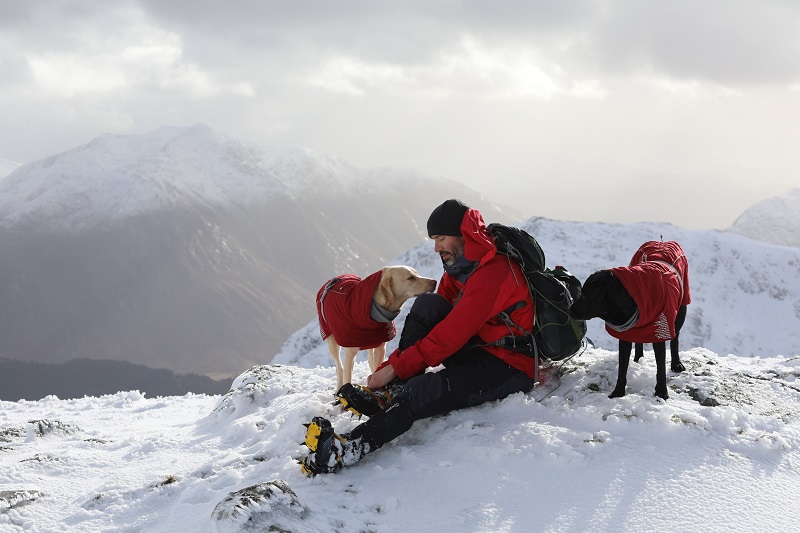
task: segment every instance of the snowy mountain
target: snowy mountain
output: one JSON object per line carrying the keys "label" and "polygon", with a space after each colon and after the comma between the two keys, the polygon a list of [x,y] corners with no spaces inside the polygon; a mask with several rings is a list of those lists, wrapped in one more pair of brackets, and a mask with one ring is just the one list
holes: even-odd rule
{"label": "snowy mountain", "polygon": [[[372,200],[374,193],[394,193],[403,199],[400,188],[416,189],[420,181],[430,185],[431,178],[415,172],[392,168],[361,170],[340,159],[306,149],[285,147],[263,147],[229,137],[201,124],[188,128],[164,127],[146,135],[103,135],[78,148],[20,167],[0,183],[0,227],[47,232],[74,232],[101,227],[149,213],[180,209],[248,207],[272,200],[324,198],[334,202],[361,195],[363,201]],[[438,187],[460,187],[453,182],[439,180]],[[457,192],[470,192],[461,188]]]}
{"label": "snowy mountain", "polygon": [[[51,397],[35,402],[0,402],[0,532],[53,532],[243,533],[256,531],[339,532],[523,533],[532,531],[637,533],[798,531],[800,516],[800,359],[722,357],[700,347],[681,353],[687,372],[668,375],[670,400],[654,398],[655,366],[651,355],[630,367],[628,396],[611,400],[607,396],[616,378],[616,353],[594,348],[568,364],[560,375],[552,368],[534,391],[415,423],[408,432],[340,473],[306,479],[295,460],[305,454],[303,423],[315,416],[328,416],[339,431],[351,429],[359,420],[331,405],[336,372],[330,367],[308,369],[275,365],[254,367],[237,378],[225,396],[192,395],[150,399],[135,391],[69,400]],[[368,371],[366,362],[358,362],[354,378],[363,381]]]}
{"label": "snowy mountain", "polygon": [[[608,224],[558,221],[541,218],[532,218],[518,225],[537,238],[546,255],[548,267],[563,265],[583,282],[595,270],[627,265],[633,254],[644,241],[652,240],[677,240],[688,256],[692,299],[680,337],[682,348],[703,347],[716,353],[749,356],[800,355],[800,281],[800,249],[769,244],[727,232],[683,229],[667,224],[650,223],[628,224]],[[332,364],[326,348],[321,342],[317,320],[313,320],[289,338],[272,362],[312,367]],[[442,272],[441,262],[429,243],[422,243],[395,259],[392,263],[412,265],[424,275],[438,279]],[[588,336],[598,348],[615,349],[618,341],[606,334],[603,321],[595,319],[588,322]],[[404,316],[398,318],[398,328],[403,326]],[[394,350],[400,336],[388,346]]]}
{"label": "snowy mountain", "polygon": [[728,230],[737,233],[762,241],[789,246],[800,247],[800,188],[795,188],[782,195],[760,201],[742,213]]}
{"label": "snowy mountain", "polygon": [[0,181],[0,357],[31,362],[57,363],[78,358],[119,360],[182,372],[231,377],[255,364],[268,362],[288,336],[314,316],[313,298],[321,283],[340,272],[368,274],[425,237],[421,229],[433,207],[449,196],[459,196],[509,221],[515,216],[454,182],[429,178],[417,172],[395,169],[359,169],[339,159],[305,149],[261,146],[231,138],[202,125],[185,128],[165,127],[146,135],[105,135],[73,150],[21,166]]}
{"label": "snowy mountain", "polygon": [[0,158],[0,179],[1,179],[9,174],[14,170],[20,166],[20,164],[15,162]]}

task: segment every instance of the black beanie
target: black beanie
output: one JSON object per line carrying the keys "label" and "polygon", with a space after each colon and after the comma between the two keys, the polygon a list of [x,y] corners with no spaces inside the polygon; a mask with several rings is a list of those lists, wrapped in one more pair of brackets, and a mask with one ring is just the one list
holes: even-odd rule
{"label": "black beanie", "polygon": [[462,236],[460,228],[464,215],[469,207],[457,199],[451,199],[446,201],[434,209],[427,222],[427,228],[429,237],[434,235],[457,236]]}

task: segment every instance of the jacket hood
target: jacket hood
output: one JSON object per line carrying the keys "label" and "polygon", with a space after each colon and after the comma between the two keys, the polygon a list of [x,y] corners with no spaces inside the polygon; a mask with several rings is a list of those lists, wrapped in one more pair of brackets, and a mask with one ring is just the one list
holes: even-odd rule
{"label": "jacket hood", "polygon": [[460,228],[464,241],[464,257],[469,260],[479,262],[480,266],[484,264],[495,256],[497,251],[494,241],[488,233],[485,223],[480,212],[476,209],[470,208],[464,214]]}

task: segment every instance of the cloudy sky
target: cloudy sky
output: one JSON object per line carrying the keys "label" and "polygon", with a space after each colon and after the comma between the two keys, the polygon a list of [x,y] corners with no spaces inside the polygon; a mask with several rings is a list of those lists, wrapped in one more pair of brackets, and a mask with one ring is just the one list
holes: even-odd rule
{"label": "cloudy sky", "polygon": [[231,136],[261,144],[301,146],[341,157],[358,166],[401,166],[460,181],[534,215],[570,220],[667,221],[688,228],[727,228],[747,206],[800,185],[800,4],[795,0],[468,1],[464,0],[352,1],[79,0],[0,0],[0,159],[25,163],[67,150],[104,133],[145,133],[164,125],[188,126],[200,122]]}

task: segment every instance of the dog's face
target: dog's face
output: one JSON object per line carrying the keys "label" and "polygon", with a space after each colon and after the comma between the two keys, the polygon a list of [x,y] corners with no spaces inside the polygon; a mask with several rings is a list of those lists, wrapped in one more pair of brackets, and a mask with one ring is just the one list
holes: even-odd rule
{"label": "dog's face", "polygon": [[404,265],[386,267],[382,270],[381,279],[375,297],[376,302],[382,307],[391,311],[399,310],[405,301],[426,292],[433,292],[436,287],[436,280],[429,278],[423,277],[412,268]]}
{"label": "dog's face", "polygon": [[580,297],[573,303],[569,310],[570,314],[574,319],[587,320],[597,317],[613,324],[622,324],[636,312],[636,304],[619,280],[614,276],[610,270],[601,270],[590,275],[582,286]]}

